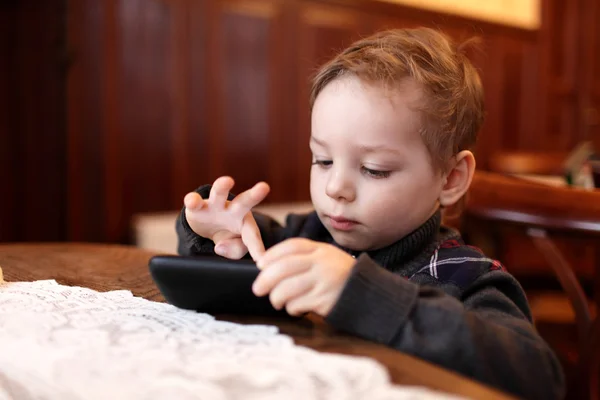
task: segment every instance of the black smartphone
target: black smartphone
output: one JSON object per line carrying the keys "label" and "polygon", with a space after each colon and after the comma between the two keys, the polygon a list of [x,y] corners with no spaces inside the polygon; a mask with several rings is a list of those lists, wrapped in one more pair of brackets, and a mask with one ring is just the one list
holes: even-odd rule
{"label": "black smartphone", "polygon": [[149,262],[149,267],[152,278],[168,303],[180,308],[194,310],[211,314],[241,314],[264,315],[272,314],[283,315],[289,315],[283,310],[279,311],[274,309],[269,301],[268,296],[258,297],[253,293],[251,287],[260,271],[252,260],[231,260],[215,255],[181,256],[161,255],[152,257]]}

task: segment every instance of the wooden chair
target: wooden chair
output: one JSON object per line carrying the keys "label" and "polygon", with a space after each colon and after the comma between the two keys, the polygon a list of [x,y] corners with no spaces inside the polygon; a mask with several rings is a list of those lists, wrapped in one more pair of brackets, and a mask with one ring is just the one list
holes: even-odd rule
{"label": "wooden chair", "polygon": [[[468,241],[484,229],[492,233],[491,245],[497,244],[503,237],[494,235],[493,231],[501,226],[516,227],[524,231],[531,241],[531,245],[539,250],[546,263],[556,276],[574,309],[578,335],[578,351],[577,372],[578,381],[574,388],[582,393],[576,398],[600,399],[600,321],[582,287],[578,276],[586,271],[578,270],[579,266],[569,262],[553,239],[561,237],[576,237],[580,240],[589,242],[590,249],[594,251],[595,266],[592,271],[593,293],[596,310],[599,310],[600,300],[600,190],[590,191],[544,185],[500,174],[485,172],[477,172],[471,187],[466,207],[463,214],[463,230]],[[498,258],[502,261],[503,255],[498,253]]]}

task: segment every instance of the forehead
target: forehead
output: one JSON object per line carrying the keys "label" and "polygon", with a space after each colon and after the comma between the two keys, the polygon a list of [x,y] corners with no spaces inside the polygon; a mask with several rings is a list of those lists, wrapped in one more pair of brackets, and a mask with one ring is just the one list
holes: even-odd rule
{"label": "forehead", "polygon": [[338,78],[327,85],[316,98],[313,108],[312,117],[312,134],[321,139],[330,139],[334,140],[353,139],[361,141],[376,142],[380,144],[390,144],[411,141],[416,139],[420,140],[419,130],[421,122],[418,109],[421,99],[422,93],[416,82],[409,80],[387,87],[381,84],[371,83],[361,80],[355,76],[350,75]]}

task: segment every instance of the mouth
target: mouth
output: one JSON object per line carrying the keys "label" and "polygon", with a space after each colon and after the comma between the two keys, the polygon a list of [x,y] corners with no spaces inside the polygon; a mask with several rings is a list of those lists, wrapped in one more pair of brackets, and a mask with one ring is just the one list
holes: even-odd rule
{"label": "mouth", "polygon": [[343,217],[339,216],[325,216],[327,217],[332,228],[333,228],[340,231],[348,231],[353,229],[358,223],[357,221],[347,219]]}

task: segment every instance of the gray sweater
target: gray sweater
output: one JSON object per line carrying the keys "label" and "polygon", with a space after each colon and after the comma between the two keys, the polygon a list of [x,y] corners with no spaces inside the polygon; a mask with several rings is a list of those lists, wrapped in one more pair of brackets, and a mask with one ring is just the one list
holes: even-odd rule
{"label": "gray sweater", "polygon": [[[378,342],[434,363],[523,398],[534,399],[559,399],[564,397],[564,378],[560,364],[551,349],[535,331],[525,293],[519,284],[498,261],[489,259],[478,249],[465,245],[457,232],[440,225],[441,217],[439,212],[410,234],[388,247],[374,251],[357,254],[348,249],[342,249],[357,257],[356,263],[337,303],[325,320],[336,328],[371,341]],[[266,216],[254,213],[266,248],[292,237],[302,237],[339,246],[334,241],[315,213],[288,216],[285,228]],[[182,211],[176,225],[179,242],[178,252],[182,255],[189,255],[214,252],[214,243],[210,240],[196,235],[189,226]],[[207,197],[211,187],[205,186],[197,190],[203,197]]]}

